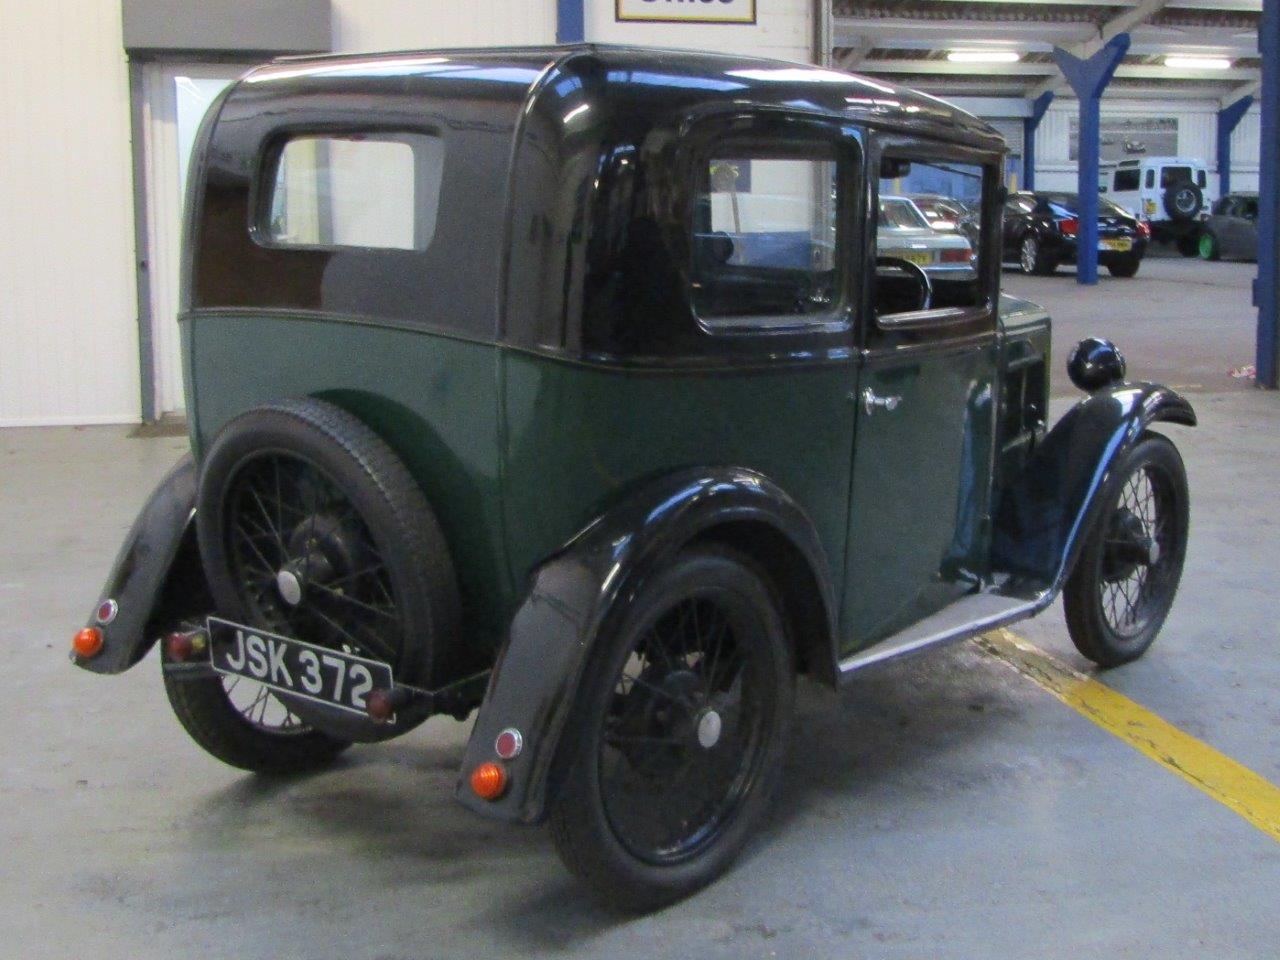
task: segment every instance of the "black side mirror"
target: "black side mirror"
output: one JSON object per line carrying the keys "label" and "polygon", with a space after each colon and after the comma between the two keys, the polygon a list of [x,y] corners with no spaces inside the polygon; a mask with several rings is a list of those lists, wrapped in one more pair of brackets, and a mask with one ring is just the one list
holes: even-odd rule
{"label": "black side mirror", "polygon": [[1126,373],[1126,361],[1116,346],[1108,340],[1099,338],[1087,338],[1080,341],[1069,356],[1067,364],[1067,372],[1074,385],[1085,392],[1092,393],[1111,385],[1123,381]]}

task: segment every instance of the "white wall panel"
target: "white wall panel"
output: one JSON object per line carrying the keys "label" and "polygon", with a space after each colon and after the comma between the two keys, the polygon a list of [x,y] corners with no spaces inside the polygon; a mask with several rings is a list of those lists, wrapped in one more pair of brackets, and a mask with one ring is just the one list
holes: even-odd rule
{"label": "white wall panel", "polygon": [[753,25],[616,22],[614,0],[586,0],[586,34],[588,41],[659,46],[769,57],[802,62],[812,62],[813,37],[812,14],[813,0],[757,0],[757,23]]}
{"label": "white wall panel", "polygon": [[[1101,107],[1103,116],[1168,116],[1178,119],[1178,155],[1206,160],[1211,171],[1216,172],[1216,140],[1218,104],[1214,101],[1104,100]],[[1076,186],[1076,164],[1069,159],[1070,119],[1076,115],[1077,105],[1075,99],[1059,98],[1050,107],[1037,130],[1037,188],[1074,190]],[[1232,185],[1235,190],[1257,189],[1259,146],[1259,115],[1255,106],[1242,120],[1232,138]]]}
{"label": "white wall panel", "polygon": [[359,52],[459,46],[548,44],[555,41],[556,17],[556,0],[468,0],[464,2],[445,2],[441,0],[332,0],[334,50],[345,52]]}
{"label": "white wall panel", "polygon": [[128,86],[119,0],[61,0],[55,3],[5,2],[0,8],[0,158],[0,425],[132,421],[140,416]]}

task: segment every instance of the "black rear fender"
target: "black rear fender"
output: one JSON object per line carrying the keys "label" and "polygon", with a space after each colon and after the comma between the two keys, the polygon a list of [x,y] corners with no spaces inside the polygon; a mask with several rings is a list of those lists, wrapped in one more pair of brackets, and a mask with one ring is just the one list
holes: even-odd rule
{"label": "black rear fender", "polygon": [[[735,467],[685,471],[649,484],[597,519],[533,572],[531,583],[511,622],[468,744],[457,797],[473,810],[499,819],[533,822],[546,815],[568,751],[559,751],[584,672],[598,640],[619,622],[630,596],[682,549],[696,541],[714,540],[727,543],[747,555],[773,583],[788,617],[799,662],[819,678],[831,679],[835,674],[834,601],[826,558],[812,523],[800,507],[778,487],[761,475]],[[505,794],[495,802],[480,801],[469,789],[466,776],[480,763],[497,760],[493,747],[498,734],[508,727],[520,731],[523,751],[506,765],[510,781]]]}
{"label": "black rear fender", "polygon": [[[195,534],[194,515],[198,471],[190,454],[183,457],[159,484],[136,519],[116,559],[88,624],[100,627],[105,641],[100,653],[92,658],[72,657],[75,664],[93,672],[107,674],[121,673],[141,660],[163,630],[185,618],[203,615],[210,607]],[[114,614],[103,617],[98,615],[113,608]]]}

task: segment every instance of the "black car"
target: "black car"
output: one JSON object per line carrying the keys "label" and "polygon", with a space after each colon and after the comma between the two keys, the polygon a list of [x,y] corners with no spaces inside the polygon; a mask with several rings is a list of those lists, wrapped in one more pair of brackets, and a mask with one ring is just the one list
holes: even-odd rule
{"label": "black car", "polygon": [[[1017,262],[1025,273],[1047,275],[1054,273],[1060,264],[1076,262],[1079,221],[1079,199],[1077,194],[1050,192],[1018,192],[1007,197],[1004,211],[1003,250],[1005,262]],[[1098,260],[1113,276],[1129,278],[1136,275],[1150,238],[1149,226],[1106,198],[1099,198],[1098,242],[1099,246]]]}
{"label": "black car", "polygon": [[1212,215],[1204,222],[1197,240],[1197,251],[1204,260],[1235,259],[1256,261],[1258,253],[1258,217],[1259,199],[1257,194],[1236,193],[1222,198],[1215,204]]}

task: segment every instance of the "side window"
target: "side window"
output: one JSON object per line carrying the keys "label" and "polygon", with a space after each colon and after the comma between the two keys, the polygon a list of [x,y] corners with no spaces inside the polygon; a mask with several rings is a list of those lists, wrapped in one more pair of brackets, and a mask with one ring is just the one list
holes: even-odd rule
{"label": "side window", "polygon": [[1147,169],[1145,176],[1145,187],[1148,189],[1154,189],[1154,182],[1155,173],[1154,169]]}
{"label": "side window", "polygon": [[265,244],[285,247],[426,250],[434,236],[443,164],[443,143],[437,138],[420,134],[353,135],[341,136],[299,135],[288,140],[277,152],[270,190],[258,232]]}
{"label": "side window", "polygon": [[712,331],[745,327],[788,327],[829,314],[838,304],[842,272],[836,252],[840,233],[837,214],[842,197],[835,144],[821,142],[778,148],[728,142],[715,145],[710,156],[698,166],[694,208],[692,303],[700,321]]}
{"label": "side window", "polygon": [[1129,168],[1116,171],[1114,179],[1114,189],[1117,191],[1131,191],[1140,189],[1140,171],[1136,168]]}
{"label": "side window", "polygon": [[1198,186],[1202,189],[1207,188],[1207,174],[1205,170],[1202,169],[1197,171],[1196,180]]}
{"label": "side window", "polygon": [[[876,315],[878,320],[929,309],[962,308],[985,308],[990,297],[980,269],[980,253],[984,244],[982,216],[985,177],[983,167],[973,164],[903,156],[884,157],[881,165],[875,225],[876,249]],[[950,229],[933,229],[911,198],[913,194],[934,194],[946,197],[968,213]],[[1030,200],[1018,199],[1019,205]]]}

